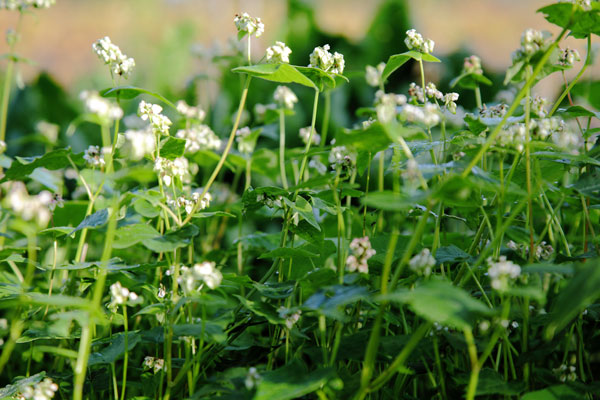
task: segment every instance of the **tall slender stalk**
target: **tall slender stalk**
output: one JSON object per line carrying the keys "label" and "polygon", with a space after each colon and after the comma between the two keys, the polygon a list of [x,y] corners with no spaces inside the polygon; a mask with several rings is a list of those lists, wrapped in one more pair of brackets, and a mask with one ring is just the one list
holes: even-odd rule
{"label": "tall slender stalk", "polygon": [[5,141],[6,135],[7,119],[10,91],[12,84],[13,76],[16,60],[14,53],[15,47],[18,40],[18,36],[20,31],[24,14],[23,10],[19,10],[19,15],[16,28],[14,33],[12,33],[13,37],[9,45],[9,54],[8,63],[5,71],[3,92],[2,97],[2,102],[0,106],[0,140],[1,142]]}

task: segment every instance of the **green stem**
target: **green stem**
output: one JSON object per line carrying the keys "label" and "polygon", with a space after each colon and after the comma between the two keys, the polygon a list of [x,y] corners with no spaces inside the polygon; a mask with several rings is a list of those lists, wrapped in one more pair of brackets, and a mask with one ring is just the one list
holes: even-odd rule
{"label": "green stem", "polygon": [[127,372],[128,362],[128,324],[127,315],[126,304],[122,304],[122,308],[124,323],[124,329],[125,333],[124,340],[124,350],[125,350],[124,354],[123,375],[122,379],[121,400],[124,400],[126,391]]}
{"label": "green stem", "polygon": [[477,385],[478,381],[479,373],[481,369],[477,355],[477,350],[471,328],[465,328],[463,332],[465,339],[467,343],[469,356],[471,361],[471,372],[466,395],[466,400],[474,400],[476,393]]}
{"label": "green stem", "polygon": [[288,183],[286,174],[285,163],[285,142],[286,138],[285,127],[285,121],[284,112],[283,108],[279,110],[280,135],[279,152],[279,160],[280,172],[283,188],[287,190],[288,188]]}
{"label": "green stem", "polygon": [[5,72],[2,102],[0,108],[0,141],[5,141],[6,135],[8,108],[11,86],[13,77],[14,67],[16,62],[14,56],[14,51],[16,43],[17,42],[24,13],[20,10],[16,29],[14,34],[15,36],[9,47],[9,60]]}
{"label": "green stem", "polygon": [[309,151],[312,143],[315,130],[316,119],[318,106],[319,95],[319,91],[315,89],[315,95],[313,105],[313,109],[311,125],[311,129],[309,137],[305,147],[304,153],[300,168],[300,171],[296,181],[296,185],[297,185],[304,180],[304,172],[306,167],[308,156]]}
{"label": "green stem", "polygon": [[321,147],[325,147],[327,143],[327,139],[330,120],[331,106],[331,92],[332,91],[328,90],[324,92],[325,98],[325,102],[324,115],[322,123],[321,132]]}
{"label": "green stem", "polygon": [[[530,128],[531,95],[530,87],[528,87],[526,91],[525,104],[525,124],[526,136],[525,151],[526,183],[528,198],[528,222],[530,243],[529,258],[529,263],[532,263],[535,255],[534,231],[533,220],[533,198],[531,176],[531,158],[530,145],[531,141]],[[531,72],[531,66],[526,66],[526,75],[529,79]]]}

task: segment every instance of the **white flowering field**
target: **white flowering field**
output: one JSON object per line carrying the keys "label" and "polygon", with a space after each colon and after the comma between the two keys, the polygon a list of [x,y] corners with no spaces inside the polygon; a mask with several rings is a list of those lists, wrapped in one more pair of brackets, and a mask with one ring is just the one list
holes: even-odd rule
{"label": "white flowering field", "polygon": [[[266,27],[258,16],[241,13],[231,17],[231,44],[195,52],[213,72],[181,78],[183,88],[160,88],[156,82],[136,77],[135,48],[120,47],[107,36],[89,44],[89,52],[113,83],[108,87],[88,87],[76,98],[45,74],[24,86],[17,71],[29,61],[18,55],[23,26],[43,16],[56,0],[0,0],[0,13],[18,13],[18,24],[5,34],[9,50],[0,61],[4,77],[0,115],[0,399],[258,399],[440,399],[600,399],[600,225],[600,147],[595,143],[600,127],[600,85],[591,74],[600,28],[600,2],[592,0],[559,1],[537,11],[561,33],[525,29],[504,74],[487,70],[485,60],[470,54],[436,55],[436,42],[397,19],[404,1],[385,1],[364,42],[358,45],[320,31],[305,3],[289,0],[289,19],[294,22],[278,42],[262,43]],[[565,81],[554,98],[539,97],[539,85],[551,74]],[[579,41],[585,54],[565,45],[565,39]],[[388,39],[379,34],[382,27],[393,33]]]}

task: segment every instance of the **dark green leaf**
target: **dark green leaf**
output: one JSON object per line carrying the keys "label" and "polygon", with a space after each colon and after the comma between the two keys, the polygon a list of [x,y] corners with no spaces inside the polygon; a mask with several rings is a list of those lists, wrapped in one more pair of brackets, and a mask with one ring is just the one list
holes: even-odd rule
{"label": "dark green leaf", "polygon": [[310,372],[298,361],[294,362],[276,370],[264,373],[253,398],[255,400],[288,400],[301,398],[323,387],[327,382],[335,377],[335,374],[331,368],[317,370]]}
{"label": "dark green leaf", "polygon": [[183,156],[185,148],[186,141],[187,140],[173,137],[169,137],[167,140],[162,143],[160,151],[160,156],[167,159],[172,160],[179,157]]}
{"label": "dark green leaf", "polygon": [[600,5],[592,1],[591,10],[584,10],[581,6],[570,3],[560,3],[554,4],[544,7],[539,10],[549,22],[571,31],[571,35],[577,38],[584,38],[591,34],[600,35]]}
{"label": "dark green leaf", "polygon": [[74,229],[68,235],[72,235],[76,232],[85,228],[89,229],[98,227],[104,225],[108,220],[108,209],[103,209],[96,212],[84,218],[84,220]]}
{"label": "dark green leaf", "polygon": [[581,393],[570,387],[566,385],[555,385],[542,390],[527,393],[522,396],[520,400],[580,400],[586,397]]}
{"label": "dark green leaf", "polygon": [[115,234],[116,236],[112,246],[118,249],[130,247],[144,240],[155,238],[160,236],[159,232],[153,227],[148,224],[133,224],[124,226],[116,230]]}
{"label": "dark green leaf", "polygon": [[450,263],[465,262],[471,259],[470,255],[454,245],[449,246],[443,246],[437,249],[435,256],[436,261],[441,264],[442,263]]}
{"label": "dark green leaf", "polygon": [[25,158],[26,157],[18,157],[14,160],[9,168],[5,171],[5,175],[0,182],[3,182],[11,180],[22,180],[32,174],[36,168],[42,167],[49,170],[57,170],[70,166],[69,155],[76,164],[81,160],[81,156],[74,155],[69,148],[51,151],[41,156]]}
{"label": "dark green leaf", "polygon": [[[110,364],[114,362],[125,353],[125,332],[113,335],[108,346],[104,348],[100,351],[91,353],[89,358],[88,365],[89,366],[100,364]],[[127,332],[127,351],[131,351],[142,339],[140,334],[136,332]]]}

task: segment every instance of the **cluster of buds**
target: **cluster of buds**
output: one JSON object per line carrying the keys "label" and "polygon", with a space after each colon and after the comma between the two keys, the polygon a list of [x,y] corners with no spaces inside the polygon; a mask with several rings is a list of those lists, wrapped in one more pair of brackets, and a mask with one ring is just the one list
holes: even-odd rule
{"label": "cluster of buds", "polygon": [[92,46],[93,50],[104,63],[110,67],[112,74],[118,75],[127,78],[133,69],[135,65],[134,59],[127,56],[121,52],[120,48],[111,42],[110,38],[107,36],[96,41]]}
{"label": "cluster of buds", "polygon": [[407,102],[406,96],[402,94],[386,93],[382,90],[378,90],[375,95],[375,107],[377,115],[377,119],[382,123],[388,123],[394,121],[396,117],[397,113],[397,107],[405,105]]}
{"label": "cluster of buds", "polygon": [[367,84],[373,87],[379,87],[383,84],[382,75],[386,64],[382,62],[375,67],[368,65],[366,67],[366,73],[365,77],[366,77]]}
{"label": "cluster of buds", "polygon": [[45,378],[39,382],[34,385],[29,385],[25,387],[17,398],[23,399],[44,400],[48,400],[53,398],[58,390],[58,385],[49,378]]}
{"label": "cluster of buds", "polygon": [[[300,136],[304,144],[308,144],[309,140],[310,140],[312,127],[311,126],[307,126],[307,127],[300,128],[299,132],[299,136]],[[315,131],[314,130],[312,137],[312,144],[317,145],[319,145],[321,141],[321,138],[319,134]]]}
{"label": "cluster of buds", "polygon": [[463,68],[463,73],[468,74],[475,74],[479,75],[483,74],[483,68],[482,70],[481,60],[478,56],[474,55],[470,55],[472,56],[467,57],[464,59]]}
{"label": "cluster of buds", "polygon": [[185,294],[188,295],[200,290],[205,283],[210,289],[216,289],[221,283],[223,277],[220,271],[216,268],[216,264],[214,262],[204,261],[203,263],[197,264],[190,268],[183,266],[181,268],[181,273],[178,282],[181,286]]}
{"label": "cluster of buds", "polygon": [[283,208],[283,197],[280,195],[276,196],[263,193],[257,195],[256,200],[260,203],[264,203],[267,207],[272,208]]}
{"label": "cluster of buds", "polygon": [[275,45],[270,46],[266,50],[266,56],[267,62],[272,63],[289,63],[289,56],[292,51],[289,47],[287,47],[285,43],[280,41],[276,41]]}
{"label": "cluster of buds", "polygon": [[425,103],[423,107],[408,104],[403,107],[401,115],[409,122],[413,122],[420,123],[428,127],[432,127],[440,123],[441,117],[439,110],[439,106],[435,104],[427,102],[429,103]]}
{"label": "cluster of buds", "polygon": [[187,140],[186,141],[185,146],[185,151],[188,153],[194,153],[203,150],[217,150],[221,148],[222,142],[209,126],[204,124],[195,124],[186,129],[178,130],[175,137]]}
{"label": "cluster of buds", "polygon": [[288,308],[282,306],[278,310],[279,317],[285,320],[285,324],[288,329],[291,329],[299,320],[302,313],[301,310],[296,310]]}
{"label": "cluster of buds", "polygon": [[155,160],[154,169],[159,175],[165,185],[170,186],[174,179],[177,178],[183,182],[185,177],[188,175],[189,165],[188,160],[184,157],[180,157],[173,160],[169,160],[158,156]]}
{"label": "cluster of buds", "polygon": [[512,56],[513,62],[520,60],[527,59],[542,49],[545,45],[547,36],[543,32],[534,29],[528,28],[523,33],[521,37],[521,47],[514,52]]}
{"label": "cluster of buds", "polygon": [[48,8],[56,3],[56,0],[0,0],[0,9],[15,10],[19,10],[24,9],[28,7],[41,8]]}
{"label": "cluster of buds", "polygon": [[84,103],[86,112],[96,115],[103,120],[108,122],[117,120],[123,117],[123,110],[118,106],[113,104],[106,99],[100,96],[98,92],[94,91],[86,91],[81,92],[79,97]]}
{"label": "cluster of buds", "polygon": [[330,47],[327,43],[323,47],[319,46],[315,48],[309,57],[309,67],[318,68],[324,71],[329,72],[336,74],[342,74],[344,70],[345,66],[345,62],[344,57],[341,53],[336,52],[332,55],[329,51]]}
{"label": "cluster of buds", "polygon": [[174,200],[168,200],[168,203],[173,206],[178,207],[184,208],[187,214],[191,214],[194,209],[197,211],[203,210],[209,207],[212,197],[210,193],[206,193],[201,198],[201,192],[195,191],[192,195],[191,199],[188,200],[185,196],[180,196]]}
{"label": "cluster of buds", "polygon": [[484,118],[499,118],[503,117],[506,113],[508,109],[508,105],[503,103],[494,106],[488,107],[484,104],[479,111],[479,115]]}
{"label": "cluster of buds", "polygon": [[565,122],[561,119],[556,117],[552,117],[550,118],[546,118],[535,120],[530,120],[530,127],[532,134],[539,138],[543,140],[552,135],[559,135],[565,130],[566,126]]}
{"label": "cluster of buds", "polygon": [[246,127],[241,128],[236,131],[236,141],[238,145],[238,149],[240,153],[248,155],[253,152],[256,144],[256,140],[252,140],[251,136],[252,132],[250,128],[246,126]]}
{"label": "cluster of buds", "polygon": [[162,114],[161,115],[163,108],[159,105],[145,102],[143,99],[139,104],[138,109],[138,113],[141,119],[149,122],[155,134],[169,135],[169,128],[172,124],[171,120],[167,117]]}
{"label": "cluster of buds", "polygon": [[234,20],[235,25],[238,31],[238,38],[241,39],[246,35],[250,36],[254,34],[256,37],[260,37],[263,32],[264,34],[264,25],[260,18],[255,18],[244,12],[242,15],[236,14]]}
{"label": "cluster of buds", "polygon": [[404,41],[409,50],[415,50],[422,53],[428,54],[433,52],[435,44],[433,40],[429,39],[424,39],[423,36],[414,29],[411,29],[406,32],[406,37]]}
{"label": "cluster of buds", "polygon": [[509,287],[510,281],[516,279],[520,276],[521,270],[520,266],[507,259],[506,256],[500,256],[498,260],[495,263],[491,257],[487,259],[488,265],[489,266],[487,274],[490,278],[492,288],[501,292],[506,291]]}
{"label": "cluster of buds", "polygon": [[84,155],[83,157],[86,162],[93,167],[100,167],[105,165],[105,161],[103,153],[99,146],[91,145],[84,151]]}
{"label": "cluster of buds", "polygon": [[562,382],[573,382],[577,380],[576,366],[572,365],[562,364],[558,367],[551,370],[557,378]]}
{"label": "cluster of buds", "polygon": [[156,147],[156,139],[150,127],[149,126],[144,129],[137,130],[135,129],[130,129],[125,132],[124,136],[128,143],[132,159],[137,160],[141,160],[145,156],[154,152]]}
{"label": "cluster of buds", "polygon": [[143,361],[142,367],[146,370],[153,370],[154,374],[155,374],[162,370],[166,372],[165,363],[164,364],[164,359],[156,358],[150,356],[146,356]]}
{"label": "cluster of buds", "polygon": [[298,102],[298,99],[294,92],[286,86],[279,85],[276,89],[273,96],[274,99],[280,107],[288,109],[293,109],[296,102]]}
{"label": "cluster of buds", "polygon": [[[548,100],[545,98],[540,96],[536,96],[531,99],[531,112],[541,118],[545,118],[548,113],[545,107],[548,103]],[[524,105],[527,100],[527,98],[525,98],[522,102]]]}
{"label": "cluster of buds", "polygon": [[577,50],[568,47],[561,51],[559,60],[559,64],[566,67],[572,67],[575,61],[580,61],[581,59],[579,54]]}
{"label": "cluster of buds", "polygon": [[[552,245],[548,244],[543,240],[541,243],[535,246],[535,259],[540,260],[546,260],[550,258],[554,252]],[[524,244],[518,244],[511,240],[505,244],[508,248],[520,253],[526,257],[528,256],[530,247]]]}
{"label": "cluster of buds", "polygon": [[432,270],[436,263],[435,259],[428,248],[425,248],[419,253],[410,259],[409,264],[410,269],[419,275],[428,276],[431,274]]}
{"label": "cluster of buds", "polygon": [[120,282],[116,282],[110,286],[111,301],[108,307],[115,312],[119,305],[127,305],[125,304],[133,305],[141,303],[142,298],[135,293],[130,291],[126,288],[122,286]]}
{"label": "cluster of buds", "polygon": [[331,149],[328,159],[330,165],[332,169],[337,169],[338,167],[350,169],[356,164],[356,153],[352,152],[345,146],[336,146]]}
{"label": "cluster of buds", "polygon": [[527,132],[525,124],[521,123],[514,123],[509,125],[502,129],[497,138],[497,144],[502,147],[510,147],[514,146],[518,152],[523,152],[527,138]]}
{"label": "cluster of buds", "polygon": [[357,270],[362,273],[368,273],[368,265],[367,260],[377,253],[371,246],[370,239],[366,236],[362,238],[357,238],[353,239],[349,246],[352,252],[350,256],[347,257],[346,262],[346,269],[351,272],[353,272]]}
{"label": "cluster of buds", "polygon": [[244,381],[245,387],[249,390],[253,389],[253,388],[259,384],[262,378],[255,367],[250,367]]}
{"label": "cluster of buds", "polygon": [[185,101],[181,100],[176,103],[176,108],[179,113],[183,116],[188,119],[192,119],[196,120],[203,121],[206,115],[205,111],[201,108],[188,105]]}
{"label": "cluster of buds", "polygon": [[38,225],[44,227],[47,225],[51,217],[51,211],[57,206],[62,207],[62,203],[60,196],[56,197],[51,193],[47,191],[43,191],[36,195],[29,195],[23,182],[18,181],[10,183],[10,189],[6,197],[9,207],[24,220],[27,221],[35,219]]}

